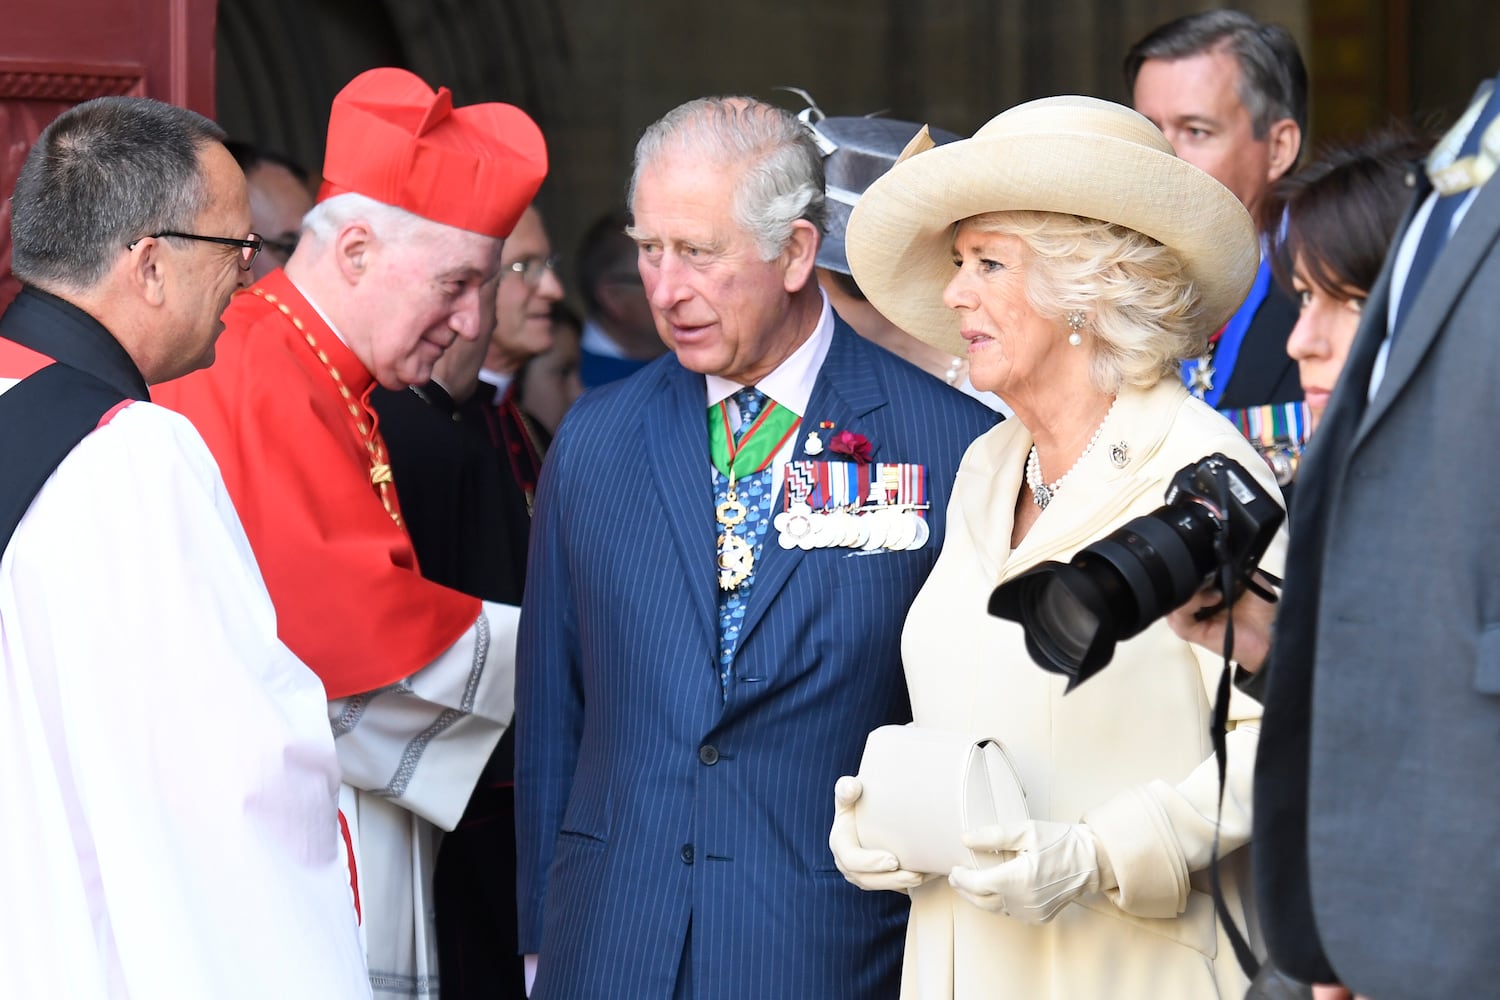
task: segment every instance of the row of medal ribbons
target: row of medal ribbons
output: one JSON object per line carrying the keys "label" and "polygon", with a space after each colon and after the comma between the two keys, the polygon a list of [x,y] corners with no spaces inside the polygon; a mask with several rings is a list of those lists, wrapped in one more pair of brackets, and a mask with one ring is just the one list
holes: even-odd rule
{"label": "row of medal ribbons", "polygon": [[773,519],[782,548],[831,548],[913,550],[923,547],[929,539],[925,467],[915,463],[884,463],[826,462],[802,460],[786,465],[784,510]]}

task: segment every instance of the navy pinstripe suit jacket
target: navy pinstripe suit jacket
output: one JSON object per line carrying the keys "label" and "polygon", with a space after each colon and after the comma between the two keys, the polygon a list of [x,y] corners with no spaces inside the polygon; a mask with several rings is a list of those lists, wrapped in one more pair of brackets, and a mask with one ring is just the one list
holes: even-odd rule
{"label": "navy pinstripe suit jacket", "polygon": [[869,730],[911,718],[898,647],[905,614],[942,545],[945,508],[961,454],[996,418],[988,409],[859,337],[840,321],[810,399],[804,429],[828,421],[869,438],[876,462],[922,462],[929,474],[931,540],[919,551],[783,550],[769,535],[758,564],[727,701],[720,696],[716,618],[716,538],[703,376],[684,370],[670,353],[629,379],[588,392],[571,411],[549,452],[537,499],[517,667],[519,901],[522,950],[542,955],[534,998],[671,997],[690,924],[694,992],[718,1000],[874,998],[896,994],[907,903],[899,894],[862,892],[842,880],[827,846],[835,778],[855,771]]}

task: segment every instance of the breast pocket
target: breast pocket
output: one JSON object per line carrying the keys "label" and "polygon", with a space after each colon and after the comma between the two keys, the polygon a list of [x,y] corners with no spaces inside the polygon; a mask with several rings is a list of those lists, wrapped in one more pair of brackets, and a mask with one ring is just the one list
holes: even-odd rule
{"label": "breast pocket", "polygon": [[1479,636],[1474,684],[1478,692],[1489,695],[1500,695],[1500,625],[1490,625]]}
{"label": "breast pocket", "polygon": [[921,551],[857,550],[836,550],[827,565],[836,589],[892,588],[896,592],[910,592],[909,596],[914,596],[930,569],[935,556]]}
{"label": "breast pocket", "polygon": [[931,561],[920,553],[883,551],[866,554],[841,554],[829,560],[821,570],[823,585],[813,615],[830,626],[817,630],[825,645],[823,655],[840,661],[853,658],[864,661],[872,670],[878,664],[894,667],[894,677],[904,691],[904,680],[899,671],[899,643],[908,610],[931,567]]}

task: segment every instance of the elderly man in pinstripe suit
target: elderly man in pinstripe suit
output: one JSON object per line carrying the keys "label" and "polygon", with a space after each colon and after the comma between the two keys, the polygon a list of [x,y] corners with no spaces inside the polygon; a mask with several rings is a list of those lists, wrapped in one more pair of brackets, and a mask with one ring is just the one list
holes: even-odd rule
{"label": "elderly man in pinstripe suit", "polygon": [[638,145],[631,197],[639,265],[667,354],[631,378],[587,393],[561,426],[540,483],[518,653],[518,814],[521,946],[538,957],[533,998],[875,998],[896,994],[906,909],[899,895],[860,893],[840,877],[827,846],[833,783],[856,768],[868,731],[910,718],[897,642],[906,611],[939,551],[950,484],[966,445],[997,419],[988,409],[857,336],[832,313],[812,274],[826,209],[819,152],[796,117],[747,97],[690,101],[649,128]]}

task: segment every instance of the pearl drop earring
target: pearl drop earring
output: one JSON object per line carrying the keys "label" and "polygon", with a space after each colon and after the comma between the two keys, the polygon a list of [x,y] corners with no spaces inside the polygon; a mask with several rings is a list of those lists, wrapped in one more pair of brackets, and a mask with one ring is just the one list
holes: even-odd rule
{"label": "pearl drop earring", "polygon": [[1081,345],[1082,341],[1080,331],[1086,323],[1086,315],[1081,311],[1076,310],[1067,314],[1066,320],[1071,330],[1067,339],[1069,344],[1075,347]]}

